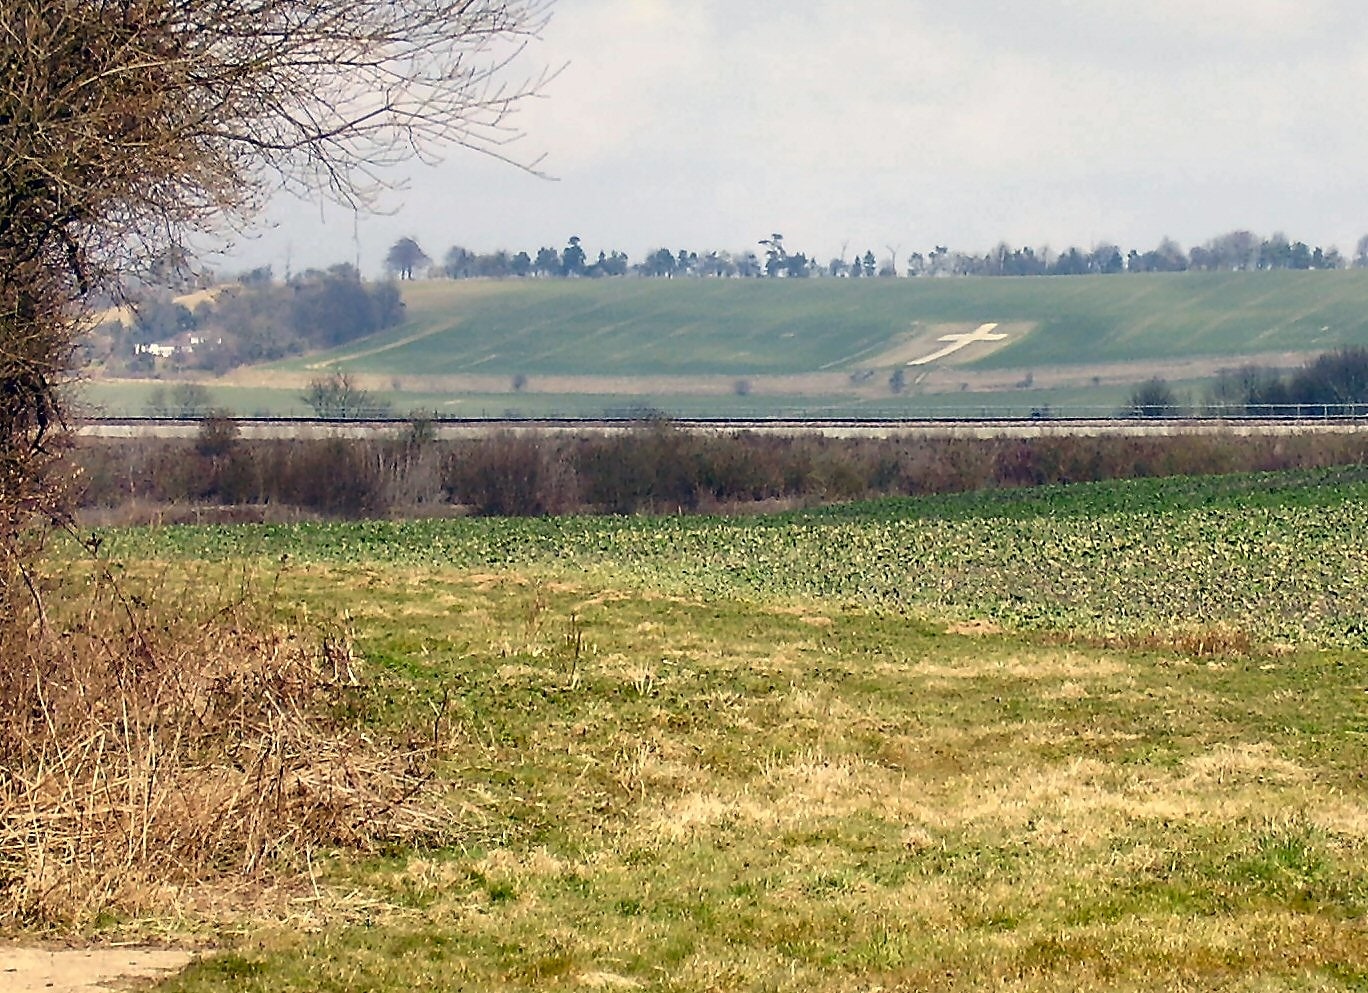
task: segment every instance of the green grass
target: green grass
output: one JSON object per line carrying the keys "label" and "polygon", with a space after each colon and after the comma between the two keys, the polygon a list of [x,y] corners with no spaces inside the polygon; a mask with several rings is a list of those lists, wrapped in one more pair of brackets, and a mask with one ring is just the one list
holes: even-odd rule
{"label": "green grass", "polygon": [[404,286],[410,321],[397,329],[307,360],[311,364],[356,355],[345,363],[353,371],[398,375],[460,373],[512,375],[764,375],[859,370],[917,325],[1027,322],[1037,330],[971,364],[969,368],[1037,368],[1121,361],[1253,355],[1281,351],[1314,351],[1368,342],[1368,271],[1328,272],[1154,274],[1120,277],[922,279],[879,281],[658,280],[522,281],[495,284],[442,282]]}
{"label": "green grass", "polygon": [[446,747],[432,788],[452,812],[444,846],[319,859],[317,885],[235,921],[226,949],[161,988],[174,991],[643,989],[648,990],[1364,990],[1368,957],[1368,703],[1368,593],[1360,541],[1368,531],[1368,473],[1342,472],[1164,480],[897,501],[749,519],[581,518],[131,530],[108,533],[105,547],[129,579],[178,575],[204,587],[247,563],[285,610],[345,620],[376,682],[366,702],[371,722],[437,736]]}
{"label": "green grass", "polygon": [[992,620],[1015,629],[1074,632],[1102,639],[1231,626],[1261,642],[1368,647],[1368,572],[1360,545],[1345,536],[1368,534],[1368,483],[1359,469],[1294,476],[1265,475],[1207,480],[1165,480],[919,500],[904,500],[761,519],[589,518],[271,525],[257,527],[179,528],[119,534],[113,546],[119,554],[213,556],[288,554],[309,561],[531,570],[539,574],[582,576],[681,596],[703,590],[742,599],[817,598],[874,609]]}
{"label": "green grass", "polygon": [[[1093,389],[1046,389],[889,395],[872,398],[847,395],[795,394],[759,395],[694,395],[659,392],[604,394],[527,391],[436,393],[413,390],[374,390],[378,399],[389,402],[392,414],[461,418],[621,418],[648,411],[661,411],[674,418],[847,417],[1027,416],[1042,408],[1107,415],[1126,406],[1129,391],[1116,386]],[[241,416],[311,417],[314,413],[301,399],[300,390],[208,384],[211,407],[228,409]],[[152,389],[165,383],[110,383],[91,380],[78,388],[82,413],[110,417],[144,416]]]}
{"label": "green grass", "polygon": [[[214,403],[243,414],[308,415],[299,385],[329,365],[366,378],[367,387],[401,414],[416,410],[472,417],[595,417],[649,407],[677,416],[974,416],[984,413],[1023,416],[1044,407],[1103,415],[1124,405],[1131,390],[1157,370],[1199,403],[1207,380],[1220,365],[1280,361],[1287,352],[1313,354],[1344,345],[1368,345],[1368,270],[1309,272],[1149,274],[1130,276],[861,280],[583,280],[435,281],[404,284],[408,320],[400,326],[332,350],[254,369],[252,388],[209,380]],[[1013,338],[995,352],[958,354],[936,364],[934,381],[924,383],[904,363],[937,347],[944,326],[973,327],[989,321],[1005,325]],[[113,415],[141,414],[153,385],[94,382],[81,389],[88,403]],[[895,396],[887,386],[893,371],[908,373],[907,391]],[[1182,370],[1181,362],[1201,360],[1202,367]]]}

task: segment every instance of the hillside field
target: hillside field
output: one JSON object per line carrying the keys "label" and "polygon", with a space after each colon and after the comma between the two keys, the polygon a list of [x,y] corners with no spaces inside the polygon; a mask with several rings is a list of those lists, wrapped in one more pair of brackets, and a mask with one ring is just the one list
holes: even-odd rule
{"label": "hillside field", "polygon": [[374,732],[431,736],[443,745],[430,790],[448,811],[444,841],[361,854],[315,852],[302,885],[178,900],[178,924],[107,916],[95,927],[113,938],[217,934],[215,954],[158,989],[180,993],[311,990],[704,990],[1343,991],[1368,989],[1368,695],[1368,572],[1353,536],[1368,533],[1368,480],[1354,470],[1169,480],[908,500],[756,518],[570,518],[164,528],[105,532],[105,549],[131,586],[260,587],[282,606],[347,625],[373,686],[356,704]]}
{"label": "hillside field", "polygon": [[[396,328],[327,352],[205,380],[219,402],[242,412],[308,412],[297,395],[310,378],[332,367],[348,371],[402,412],[416,410],[470,416],[590,414],[648,406],[674,413],[770,416],[815,413],[886,415],[993,408],[1019,412],[1050,405],[1114,410],[1137,383],[1159,374],[1199,401],[1203,382],[1220,370],[1253,361],[1287,369],[1340,344],[1368,344],[1368,270],[1322,272],[1194,273],[1121,276],[867,280],[607,280],[435,281],[403,284],[408,320]],[[112,411],[134,412],[143,386],[96,381],[87,394]],[[1002,340],[975,342],[926,364],[913,364],[940,351],[946,334],[965,334],[990,323]]]}

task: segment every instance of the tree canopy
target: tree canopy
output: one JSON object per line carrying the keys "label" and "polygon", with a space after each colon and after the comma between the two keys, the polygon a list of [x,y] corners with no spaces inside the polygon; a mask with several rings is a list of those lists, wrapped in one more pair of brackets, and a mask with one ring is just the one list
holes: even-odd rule
{"label": "tree canopy", "polygon": [[0,513],[18,512],[34,485],[37,452],[60,407],[56,383],[68,368],[85,307],[117,289],[130,273],[179,263],[192,233],[243,225],[276,191],[320,192],[357,207],[370,205],[382,188],[386,166],[454,144],[511,160],[509,114],[517,102],[539,90],[546,75],[509,80],[510,64],[547,21],[551,0],[6,0],[0,7]]}

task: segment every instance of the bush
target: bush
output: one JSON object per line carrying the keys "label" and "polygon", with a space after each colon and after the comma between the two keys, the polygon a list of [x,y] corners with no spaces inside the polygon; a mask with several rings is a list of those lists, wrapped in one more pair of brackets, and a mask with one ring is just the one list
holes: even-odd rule
{"label": "bush", "polygon": [[0,620],[0,876],[0,920],[6,924],[86,926],[103,913],[146,914],[169,905],[178,886],[227,873],[254,875],[273,867],[300,868],[309,849],[342,847],[371,852],[382,844],[438,837],[445,813],[415,800],[430,754],[415,746],[375,740],[355,727],[366,693],[344,633],[281,623],[268,596],[253,604],[250,577],[229,598],[219,595],[220,582],[124,591],[100,568],[35,591]]}
{"label": "bush", "polygon": [[1353,434],[1256,437],[1177,435],[1168,437],[913,438],[863,439],[687,432],[665,422],[651,422],[615,435],[570,436],[511,431],[484,439],[439,442],[422,424],[392,438],[271,440],[232,438],[228,425],[209,419],[195,440],[85,440],[74,451],[83,471],[83,507],[250,506],[345,518],[447,513],[456,508],[486,515],[527,516],[597,511],[615,513],[708,511],[778,500],[808,504],[896,494],[921,494],[1151,476],[1343,465],[1368,460],[1368,438]]}
{"label": "bush", "polygon": [[1129,402],[1129,410],[1134,416],[1147,417],[1167,417],[1178,416],[1183,412],[1175,393],[1162,377],[1155,377],[1138,386],[1132,393]]}

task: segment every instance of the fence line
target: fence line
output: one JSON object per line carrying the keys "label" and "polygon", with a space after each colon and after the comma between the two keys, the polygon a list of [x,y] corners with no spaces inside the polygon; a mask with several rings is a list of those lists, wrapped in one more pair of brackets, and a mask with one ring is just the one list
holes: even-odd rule
{"label": "fence line", "polygon": [[1137,419],[1211,421],[1238,420],[1319,421],[1368,421],[1368,403],[1270,404],[1142,405],[1010,405],[968,404],[943,406],[853,409],[846,407],[772,407],[760,412],[746,412],[744,407],[712,415],[654,406],[608,408],[596,414],[555,411],[523,411],[517,408],[457,414],[436,410],[414,410],[400,414],[390,407],[360,408],[342,415],[324,416],[294,407],[281,414],[244,415],[206,410],[185,410],[178,413],[93,416],[82,419],[85,424],[147,424],[180,423],[221,416],[237,422],[410,424],[417,421],[458,424],[493,422],[516,423],[635,423],[664,420],[695,423],[839,422],[866,423],[1050,420],[1122,421]]}

